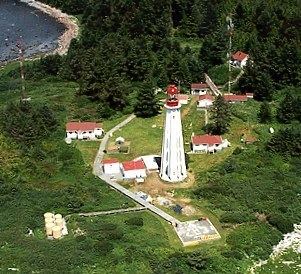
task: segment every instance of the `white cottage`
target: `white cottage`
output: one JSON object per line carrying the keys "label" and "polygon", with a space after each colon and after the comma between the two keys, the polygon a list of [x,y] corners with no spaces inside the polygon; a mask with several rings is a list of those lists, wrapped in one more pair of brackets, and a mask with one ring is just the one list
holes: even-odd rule
{"label": "white cottage", "polygon": [[206,94],[204,95],[200,95],[198,99],[197,106],[199,108],[210,108],[208,107],[212,106],[213,102],[213,96],[210,95],[210,94]]}
{"label": "white cottage", "polygon": [[120,174],[121,170],[120,164],[118,160],[113,158],[111,159],[106,159],[102,160],[103,170],[105,174],[110,174],[108,175],[115,174]]}
{"label": "white cottage", "polygon": [[129,161],[122,163],[122,167],[121,168],[124,179],[133,179],[144,178],[147,176],[146,173],[146,168],[144,163],[143,160],[138,160],[136,161]]}
{"label": "white cottage", "polygon": [[211,135],[205,134],[207,135],[193,135],[191,139],[192,148],[192,152],[195,153],[203,152],[206,153],[214,153],[223,149],[227,147],[231,144],[226,140],[222,140],[222,137],[218,135]]}
{"label": "white cottage", "polygon": [[209,88],[209,87],[206,83],[200,82],[202,83],[192,83],[191,86],[191,94],[194,95],[204,95],[208,92]]}
{"label": "white cottage", "polygon": [[246,66],[248,58],[249,58],[249,55],[243,52],[239,51],[238,51],[232,55],[230,63],[232,64],[230,65],[240,68],[242,68]]}
{"label": "white cottage", "polygon": [[103,132],[102,125],[99,124],[95,122],[68,122],[66,125],[66,135],[67,139],[72,139],[87,140],[92,139],[92,140],[102,136]]}

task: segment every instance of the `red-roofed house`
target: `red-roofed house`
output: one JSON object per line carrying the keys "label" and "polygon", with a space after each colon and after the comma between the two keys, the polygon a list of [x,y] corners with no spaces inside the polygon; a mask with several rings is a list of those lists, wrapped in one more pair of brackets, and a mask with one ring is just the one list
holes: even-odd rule
{"label": "red-roofed house", "polygon": [[239,51],[238,51],[232,55],[231,60],[231,65],[232,65],[236,67],[243,68],[245,66],[246,66],[247,61],[249,57],[249,55],[243,52]]}
{"label": "red-roofed house", "polygon": [[243,95],[229,94],[224,94],[224,96],[223,96],[225,100],[226,101],[230,103],[245,102],[249,99],[248,98],[247,95]]}
{"label": "red-roofed house", "polygon": [[135,161],[129,161],[122,163],[122,171],[124,179],[133,179],[144,178],[147,176],[146,173],[146,168],[144,163],[143,160],[139,160]]}
{"label": "red-roofed house", "polygon": [[197,106],[199,108],[210,108],[208,107],[212,106],[213,102],[213,96],[210,95],[210,94],[206,94],[204,95],[200,95],[198,99]]}
{"label": "red-roofed house", "polygon": [[188,104],[189,96],[190,95],[184,94],[176,94],[175,96],[179,101],[180,104]]}
{"label": "red-roofed house", "polygon": [[192,150],[195,153],[201,152],[210,153],[214,153],[223,149],[224,148],[229,146],[231,144],[226,140],[222,140],[222,137],[218,135],[207,135],[209,134],[203,135],[195,135],[193,134],[191,138]]}
{"label": "red-roofed house", "polygon": [[99,124],[95,122],[68,122],[66,125],[66,134],[68,139],[80,139],[78,140],[87,139],[96,139],[97,137],[101,137],[103,133],[102,125]]}
{"label": "red-roofed house", "polygon": [[202,83],[192,83],[191,86],[191,94],[194,95],[205,95],[209,89],[209,87],[206,83],[200,82]]}
{"label": "red-roofed house", "polygon": [[102,160],[103,170],[105,174],[120,174],[121,170],[120,168],[120,164],[118,160],[113,158],[109,159],[106,159]]}

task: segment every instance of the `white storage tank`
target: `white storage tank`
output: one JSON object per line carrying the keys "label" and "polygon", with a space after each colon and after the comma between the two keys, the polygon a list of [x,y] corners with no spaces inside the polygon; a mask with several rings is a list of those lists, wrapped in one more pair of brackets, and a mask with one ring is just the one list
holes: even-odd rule
{"label": "white storage tank", "polygon": [[54,223],[46,223],[45,227],[46,231],[46,235],[48,236],[52,236],[53,232],[53,227],[55,226]]}
{"label": "white storage tank", "polygon": [[54,217],[57,221],[57,219],[62,219],[62,215],[60,214],[55,214]]}
{"label": "white storage tank", "polygon": [[54,239],[58,239],[61,238],[62,234],[62,230],[60,226],[53,226],[52,229],[52,234]]}
{"label": "white storage tank", "polygon": [[62,229],[64,224],[63,219],[56,219],[55,221],[55,225],[60,227]]}
{"label": "white storage tank", "polygon": [[54,223],[55,219],[54,221],[54,218],[45,218],[45,224],[50,223]]}
{"label": "white storage tank", "polygon": [[49,212],[46,212],[44,215],[44,217],[45,219],[50,218],[54,218],[54,214]]}

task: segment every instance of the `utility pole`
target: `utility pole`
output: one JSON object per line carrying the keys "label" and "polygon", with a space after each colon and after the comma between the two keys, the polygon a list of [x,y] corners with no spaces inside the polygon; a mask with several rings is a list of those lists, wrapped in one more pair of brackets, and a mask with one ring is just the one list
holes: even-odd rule
{"label": "utility pole", "polygon": [[231,14],[226,17],[227,27],[229,37],[228,62],[228,93],[231,93],[231,60],[232,42],[232,37],[234,30],[234,25],[232,21]]}

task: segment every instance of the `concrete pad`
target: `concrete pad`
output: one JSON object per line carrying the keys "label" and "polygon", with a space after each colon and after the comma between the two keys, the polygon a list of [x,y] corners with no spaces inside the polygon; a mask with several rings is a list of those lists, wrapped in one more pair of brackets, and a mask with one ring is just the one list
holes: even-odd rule
{"label": "concrete pad", "polygon": [[218,232],[209,219],[205,219],[203,220],[196,220],[178,223],[175,227],[175,229],[178,235],[184,246],[195,245],[201,242],[202,242],[215,239],[219,239],[221,238]]}

